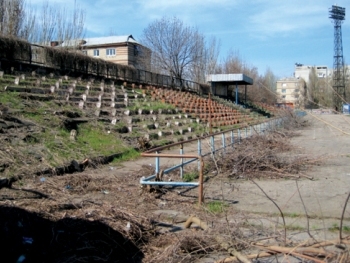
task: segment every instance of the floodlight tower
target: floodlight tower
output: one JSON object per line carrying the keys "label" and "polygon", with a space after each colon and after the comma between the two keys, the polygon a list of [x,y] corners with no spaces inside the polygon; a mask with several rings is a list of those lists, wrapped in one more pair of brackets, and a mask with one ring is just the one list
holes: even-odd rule
{"label": "floodlight tower", "polygon": [[342,101],[341,96],[345,101],[345,72],[343,56],[342,37],[341,25],[345,18],[345,8],[334,5],[329,9],[329,18],[333,20],[334,26],[334,49],[333,72],[333,88],[336,93],[333,98],[333,104],[336,111],[342,111]]}

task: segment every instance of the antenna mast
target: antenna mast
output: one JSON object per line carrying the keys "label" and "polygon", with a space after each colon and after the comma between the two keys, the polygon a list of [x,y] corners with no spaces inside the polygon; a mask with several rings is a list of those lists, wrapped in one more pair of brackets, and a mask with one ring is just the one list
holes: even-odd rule
{"label": "antenna mast", "polygon": [[345,71],[343,55],[342,36],[341,25],[345,18],[345,8],[334,5],[329,9],[329,18],[333,20],[334,26],[334,48],[333,71],[333,88],[336,93],[333,97],[333,104],[336,111],[342,111],[342,105],[343,103],[341,97],[345,100]]}

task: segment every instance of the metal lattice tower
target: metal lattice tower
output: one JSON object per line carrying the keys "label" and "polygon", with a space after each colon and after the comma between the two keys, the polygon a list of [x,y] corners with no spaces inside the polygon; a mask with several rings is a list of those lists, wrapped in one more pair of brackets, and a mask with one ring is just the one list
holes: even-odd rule
{"label": "metal lattice tower", "polygon": [[343,55],[342,36],[341,25],[345,18],[345,8],[333,5],[329,10],[329,18],[333,20],[334,26],[334,49],[333,72],[333,89],[338,94],[334,94],[333,101],[334,108],[338,111],[342,111],[342,101],[341,96],[345,101],[345,72]]}

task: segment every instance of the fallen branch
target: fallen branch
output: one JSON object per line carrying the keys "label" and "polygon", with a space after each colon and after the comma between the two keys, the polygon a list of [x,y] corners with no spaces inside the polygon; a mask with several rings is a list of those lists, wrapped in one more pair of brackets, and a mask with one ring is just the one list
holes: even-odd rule
{"label": "fallen branch", "polygon": [[193,216],[190,216],[184,224],[185,228],[190,228],[193,222],[194,223],[196,224],[204,230],[207,230],[209,228],[206,223],[202,221],[198,218],[197,217],[192,215]]}

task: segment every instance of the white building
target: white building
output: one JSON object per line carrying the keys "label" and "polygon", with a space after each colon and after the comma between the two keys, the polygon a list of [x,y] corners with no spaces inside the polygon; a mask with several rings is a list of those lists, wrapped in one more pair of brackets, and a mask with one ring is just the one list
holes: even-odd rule
{"label": "white building", "polygon": [[332,75],[332,71],[330,68],[329,70],[327,66],[309,66],[301,64],[296,63],[295,66],[294,77],[298,79],[302,78],[307,84],[309,81],[309,76],[313,68],[315,69],[316,74],[318,78],[324,78],[331,77]]}

